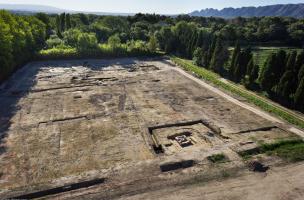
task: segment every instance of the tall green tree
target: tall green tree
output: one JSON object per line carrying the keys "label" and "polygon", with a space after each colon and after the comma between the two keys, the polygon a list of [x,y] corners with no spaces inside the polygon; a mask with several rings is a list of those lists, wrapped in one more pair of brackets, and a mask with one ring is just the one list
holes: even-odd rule
{"label": "tall green tree", "polygon": [[65,21],[65,25],[67,31],[68,30],[72,28],[71,22],[71,18],[69,13],[67,13],[65,17],[66,17]]}
{"label": "tall green tree", "polygon": [[294,102],[296,107],[303,112],[304,110],[304,78],[303,76],[299,84],[294,97]]}
{"label": "tall green tree", "polygon": [[271,91],[276,84],[275,80],[276,78],[274,73],[276,65],[276,54],[272,53],[267,59],[267,60],[264,65],[261,71],[259,79],[260,85],[262,89],[268,92],[272,92]]}
{"label": "tall green tree", "polygon": [[274,80],[273,81],[278,83],[280,79],[283,75],[285,71],[286,67],[286,52],[283,50],[279,50],[276,55],[276,63],[274,69],[273,67],[274,72],[273,72],[274,74],[274,78],[273,76]]}
{"label": "tall green tree", "polygon": [[62,34],[61,23],[60,16],[58,15],[56,15],[55,24],[56,22],[56,32],[58,36],[58,37],[62,38]]}
{"label": "tall green tree", "polygon": [[252,57],[251,60],[249,62],[247,66],[247,70],[246,75],[244,79],[244,83],[246,88],[253,88],[254,83],[258,75],[258,71],[256,70],[256,66],[254,65],[254,61]]}
{"label": "tall green tree", "polygon": [[66,27],[65,28],[66,24],[65,22],[66,18],[66,14],[65,13],[61,13],[63,14],[60,14],[59,19],[60,17],[60,32],[63,33],[65,31]]}
{"label": "tall green tree", "polygon": [[216,43],[218,39],[215,35],[212,39],[210,45],[209,43],[209,47],[206,55],[207,57],[206,61],[208,62],[206,66],[207,67],[211,69],[211,60],[213,56],[215,50],[216,44]]}
{"label": "tall green tree", "polygon": [[297,54],[297,52],[296,51],[292,51],[289,55],[286,63],[286,70],[290,70],[295,71],[295,65]]}
{"label": "tall green tree", "polygon": [[279,97],[281,102],[286,104],[287,103],[291,102],[291,94],[293,94],[295,90],[296,86],[296,84],[295,75],[293,71],[289,70],[285,72],[280,81],[276,89],[276,92]]}
{"label": "tall green tree", "polygon": [[304,63],[304,50],[301,50],[298,54],[296,59],[295,66],[295,72],[298,73],[301,68],[301,67]]}
{"label": "tall green tree", "polygon": [[0,18],[0,62],[0,81],[1,81],[10,73],[12,64],[13,64],[13,57],[12,52],[13,54],[12,47],[12,41],[13,37],[11,34],[9,25],[8,25]]}
{"label": "tall green tree", "polygon": [[300,82],[303,77],[304,79],[304,64],[303,64],[298,73],[298,82]]}
{"label": "tall green tree", "polygon": [[202,66],[203,62],[202,64],[203,56],[203,52],[202,48],[198,47],[197,48],[194,52],[193,55],[193,61],[195,65]]}
{"label": "tall green tree", "polygon": [[239,41],[237,41],[233,52],[231,61],[229,70],[229,74],[231,75],[233,74],[235,70],[235,66],[237,65],[237,58],[241,51],[241,50],[240,46]]}
{"label": "tall green tree", "polygon": [[216,43],[215,47],[211,61],[211,62],[210,66],[212,70],[220,74],[222,74],[224,71],[224,65],[228,59],[229,57],[229,53],[227,48],[223,43],[220,37],[218,37]]}
{"label": "tall green tree", "polygon": [[150,38],[148,44],[148,48],[150,52],[156,52],[156,51],[158,47],[158,45],[156,37],[154,35],[150,36]]}

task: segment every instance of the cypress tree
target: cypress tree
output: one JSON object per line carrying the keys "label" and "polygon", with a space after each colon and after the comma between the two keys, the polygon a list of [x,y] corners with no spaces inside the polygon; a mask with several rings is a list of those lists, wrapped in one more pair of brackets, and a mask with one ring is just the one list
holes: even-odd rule
{"label": "cypress tree", "polygon": [[202,60],[203,58],[202,62],[202,66],[206,68],[208,68],[209,64],[209,62],[208,58],[209,60],[208,51],[204,51],[203,54]]}
{"label": "cypress tree", "polygon": [[63,14],[60,14],[60,22],[61,32],[64,32],[65,30],[65,13],[61,13]]}
{"label": "cypress tree", "polygon": [[203,53],[202,48],[199,47],[194,51],[193,56],[193,60],[194,64],[198,65],[199,66],[203,65],[202,64],[203,57]]}
{"label": "cypress tree", "polygon": [[196,48],[195,44],[196,46],[197,37],[197,33],[195,30],[192,34],[191,39],[189,44],[188,42],[187,53],[187,57],[192,58],[194,52]]}
{"label": "cypress tree", "polygon": [[203,47],[204,43],[204,32],[201,30],[199,30],[196,42],[195,46],[198,47]]}
{"label": "cypress tree", "polygon": [[232,75],[234,72],[236,63],[236,59],[238,55],[239,54],[241,49],[240,50],[240,46],[239,42],[237,42],[234,49],[232,56],[231,62],[229,70],[229,74]]}
{"label": "cypress tree", "polygon": [[290,103],[290,95],[294,93],[296,86],[296,81],[294,78],[294,72],[290,70],[289,70],[285,72],[280,81],[277,88],[276,89],[277,94],[280,98],[280,100],[281,102],[287,104],[285,103]]}
{"label": "cypress tree", "polygon": [[58,14],[56,17],[56,28],[58,37],[62,38],[62,33],[61,35],[62,30],[61,29],[61,24],[60,17]]}
{"label": "cypress tree", "polygon": [[211,68],[211,61],[213,54],[213,53],[215,49],[217,37],[215,37],[217,36],[213,37],[211,44],[208,50],[208,55],[207,53],[208,59],[207,59],[208,61],[208,66],[206,67]]}
{"label": "cypress tree", "polygon": [[239,62],[240,68],[240,79],[241,79],[246,75],[248,63],[249,63],[253,56],[252,55],[251,49],[252,48],[248,47],[243,51],[242,51],[241,55],[241,59],[239,60],[240,64]]}
{"label": "cypress tree", "polygon": [[298,73],[298,82],[300,82],[303,77],[304,79],[304,64],[303,64]]}
{"label": "cypress tree", "polygon": [[72,29],[71,28],[71,20],[70,15],[68,12],[66,15],[65,23],[66,23],[65,27],[66,25],[66,30]]}
{"label": "cypress tree", "polygon": [[247,66],[247,70],[246,75],[244,79],[244,83],[246,88],[252,88],[256,79],[257,79],[258,73],[258,66],[254,65],[254,62],[252,57],[251,60],[249,62]]}
{"label": "cypress tree", "polygon": [[299,84],[294,97],[294,101],[296,108],[303,112],[304,110],[304,78],[303,76]]}
{"label": "cypress tree", "polygon": [[280,79],[283,75],[285,71],[286,62],[285,64],[286,58],[286,52],[283,50],[279,50],[276,55],[276,63],[274,69],[274,80],[277,84],[278,83]]}
{"label": "cypress tree", "polygon": [[295,71],[295,65],[297,54],[296,50],[295,52],[294,50],[293,52],[289,54],[288,59],[286,65],[286,70],[291,70]]}
{"label": "cypress tree", "polygon": [[264,65],[261,72],[259,79],[260,85],[262,89],[268,92],[272,92],[271,91],[274,85],[276,85],[275,79],[274,76],[274,70],[276,63],[276,56],[275,54],[271,54],[267,59],[267,60]]}
{"label": "cypress tree", "polygon": [[259,75],[259,65],[254,64],[256,65],[253,66],[253,70],[252,68],[250,75],[249,73],[250,78],[253,82],[256,81]]}
{"label": "cypress tree", "polygon": [[236,55],[234,67],[233,76],[233,80],[237,82],[239,82],[241,79],[241,69],[240,62],[242,55],[241,51],[240,53]]}
{"label": "cypress tree", "polygon": [[297,56],[295,65],[295,69],[296,73],[298,73],[304,63],[304,50],[302,50]]}
{"label": "cypress tree", "polygon": [[216,43],[215,47],[211,61],[210,66],[211,69],[216,72],[222,74],[224,70],[224,65],[227,60],[229,57],[229,53],[226,47],[224,46],[222,41],[220,37],[218,37]]}
{"label": "cypress tree", "polygon": [[246,75],[250,75],[252,71],[254,68],[254,63],[253,58],[251,58],[247,66],[247,68]]}

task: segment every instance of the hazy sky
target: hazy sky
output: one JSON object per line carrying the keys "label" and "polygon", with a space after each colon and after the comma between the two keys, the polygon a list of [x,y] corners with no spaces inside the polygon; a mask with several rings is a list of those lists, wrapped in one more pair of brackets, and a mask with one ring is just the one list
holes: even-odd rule
{"label": "hazy sky", "polygon": [[21,4],[37,4],[48,5],[66,9],[81,11],[89,11],[112,12],[123,12],[132,13],[143,12],[167,14],[188,13],[195,10],[199,10],[205,8],[215,8],[232,7],[251,6],[268,5],[275,4],[298,3],[304,3],[304,0],[0,0],[0,3]]}

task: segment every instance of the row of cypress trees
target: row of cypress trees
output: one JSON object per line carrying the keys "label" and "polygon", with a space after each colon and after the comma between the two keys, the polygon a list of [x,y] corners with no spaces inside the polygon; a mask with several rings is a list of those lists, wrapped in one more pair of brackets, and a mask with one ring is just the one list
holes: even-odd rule
{"label": "row of cypress trees", "polygon": [[234,49],[230,65],[228,72],[230,79],[236,82],[242,82],[248,89],[259,89],[263,91],[266,91],[269,97],[282,104],[299,110],[304,112],[304,52],[303,50],[299,52],[295,51],[288,53],[282,49],[275,53],[272,53],[267,59],[263,67],[260,69],[258,65],[254,64],[253,55],[250,48],[241,49],[241,48],[238,42]]}
{"label": "row of cypress trees", "polygon": [[228,71],[229,77],[236,82],[243,82],[245,86],[249,88],[253,88],[256,80],[258,77],[259,70],[259,66],[254,63],[253,55],[250,47],[248,47],[242,50],[238,41],[233,52],[231,62]]}
{"label": "row of cypress trees", "polygon": [[269,56],[264,66],[261,71],[259,79],[260,87],[270,95],[270,97],[285,105],[296,108],[304,112],[304,51],[299,52],[295,51],[288,53],[283,50],[281,50]]}
{"label": "row of cypress trees", "polygon": [[56,16],[56,28],[57,34],[61,39],[62,37],[62,33],[71,28],[72,28],[71,22],[71,18],[69,13],[65,14],[67,13],[63,13],[61,14]]}
{"label": "row of cypress trees", "polygon": [[227,48],[224,43],[220,37],[213,37],[213,38],[209,44],[206,44],[201,47],[197,47],[193,54],[193,59],[194,63],[200,66],[202,66],[208,69],[210,69],[220,74],[224,74],[225,70],[224,67],[226,62],[229,58],[229,53]]}

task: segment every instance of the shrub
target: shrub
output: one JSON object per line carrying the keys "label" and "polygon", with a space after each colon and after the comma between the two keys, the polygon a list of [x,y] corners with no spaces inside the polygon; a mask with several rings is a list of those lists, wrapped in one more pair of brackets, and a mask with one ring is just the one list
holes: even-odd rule
{"label": "shrub", "polygon": [[225,155],[221,153],[222,154],[215,154],[211,156],[208,157],[208,161],[209,160],[214,163],[217,163],[225,161],[227,159]]}
{"label": "shrub", "polygon": [[78,36],[77,43],[77,50],[80,52],[93,51],[97,49],[98,45],[96,35],[93,33],[82,33]]}
{"label": "shrub", "polygon": [[49,39],[46,41],[46,45],[48,49],[51,49],[63,44],[64,44],[63,40],[62,40],[56,35],[51,35]]}
{"label": "shrub", "polygon": [[118,48],[121,44],[121,42],[120,38],[118,34],[114,34],[116,35],[112,35],[108,40],[108,46],[109,44],[111,48],[114,49]]}

